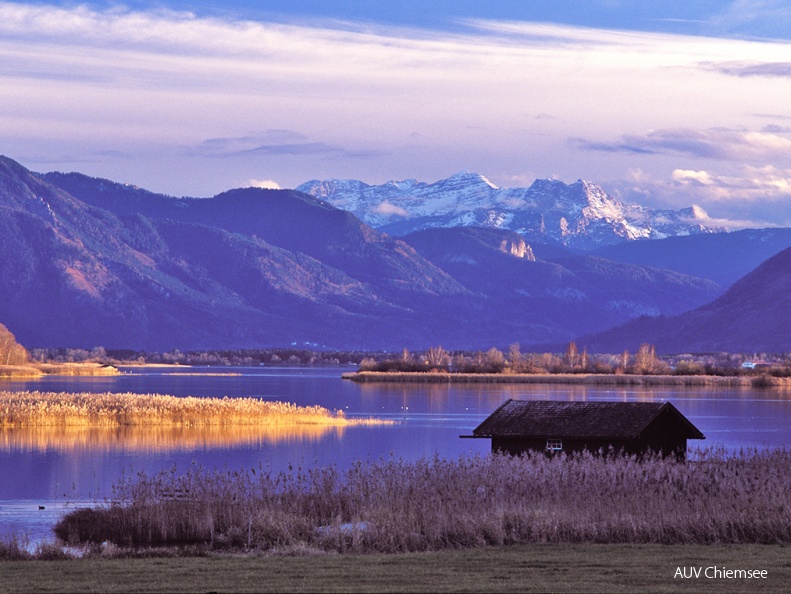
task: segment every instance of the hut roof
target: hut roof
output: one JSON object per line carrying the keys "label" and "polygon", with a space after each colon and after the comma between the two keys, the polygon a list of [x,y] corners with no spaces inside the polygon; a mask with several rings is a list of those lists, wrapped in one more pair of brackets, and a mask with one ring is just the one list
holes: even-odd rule
{"label": "hut roof", "polygon": [[635,439],[663,413],[668,412],[676,419],[680,430],[687,439],[704,439],[704,435],[669,402],[581,402],[553,401],[525,401],[508,399],[473,431],[473,437],[537,437]]}

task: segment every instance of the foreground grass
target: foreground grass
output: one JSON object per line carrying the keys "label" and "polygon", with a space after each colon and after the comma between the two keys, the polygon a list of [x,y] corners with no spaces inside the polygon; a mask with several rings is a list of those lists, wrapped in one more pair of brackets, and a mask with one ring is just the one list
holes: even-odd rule
{"label": "foreground grass", "polygon": [[289,403],[265,401],[252,398],[216,398],[178,397],[154,394],[110,393],[97,394],[89,393],[2,392],[0,394],[0,428],[84,426],[97,427],[154,426],[186,427],[297,424],[313,424],[339,426],[362,424],[381,424],[386,422],[373,419],[347,419],[341,411],[333,412],[319,406],[302,407]]}
{"label": "foreground grass", "polygon": [[[791,549],[785,546],[743,545],[724,546],[678,545],[523,545],[472,550],[390,555],[333,555],[292,557],[274,556],[213,556],[202,558],[96,559],[89,560],[0,562],[0,592],[98,592],[117,593],[174,592],[637,592],[745,592],[791,592]],[[766,569],[767,579],[685,579],[673,578],[678,567],[714,567],[732,569]]]}
{"label": "foreground grass", "polygon": [[115,486],[114,500],[103,508],[75,510],[64,517],[55,528],[56,536],[73,544],[108,542],[120,547],[198,546],[217,549],[266,551],[273,548],[298,547],[343,553],[395,553],[521,544],[627,543],[632,544],[791,544],[791,451],[767,451],[732,455],[705,451],[697,460],[684,464],[673,459],[583,455],[548,457],[542,454],[519,457],[496,455],[445,460],[359,462],[343,472],[334,467],[276,473],[253,469],[236,471],[206,471],[198,469],[182,475],[171,472],[126,477]]}

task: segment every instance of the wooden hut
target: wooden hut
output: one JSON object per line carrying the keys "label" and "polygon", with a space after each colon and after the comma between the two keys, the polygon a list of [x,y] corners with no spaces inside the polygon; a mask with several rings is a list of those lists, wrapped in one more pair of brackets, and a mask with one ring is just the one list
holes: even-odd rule
{"label": "wooden hut", "polygon": [[686,458],[687,439],[705,439],[704,435],[669,402],[600,402],[526,401],[509,399],[498,408],[467,437],[492,439],[492,451],[519,454],[529,451],[541,451],[549,453],[590,451],[595,452],[612,450],[629,454],[660,453],[665,456],[673,455],[681,459]]}

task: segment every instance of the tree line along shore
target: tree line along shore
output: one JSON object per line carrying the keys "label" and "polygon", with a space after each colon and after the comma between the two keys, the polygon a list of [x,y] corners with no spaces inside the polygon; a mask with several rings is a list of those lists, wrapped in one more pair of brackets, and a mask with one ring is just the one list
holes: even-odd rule
{"label": "tree line along shore", "polygon": [[723,387],[766,387],[791,385],[791,359],[783,354],[756,353],[751,355],[723,353],[659,356],[653,345],[643,343],[634,354],[625,351],[619,354],[589,354],[586,350],[579,351],[575,343],[570,342],[564,354],[544,353],[522,353],[518,344],[513,344],[505,354],[497,348],[469,353],[453,353],[436,346],[422,353],[411,353],[405,349],[400,354],[383,357],[368,357],[362,360],[357,372],[344,374],[344,378],[359,382],[492,383],[548,383],[553,384],[718,386]]}
{"label": "tree line along shore", "polygon": [[[264,366],[356,366],[361,373],[355,378],[361,381],[385,380],[367,372],[408,373],[431,373],[436,376],[422,381],[478,381],[509,382],[598,383],[613,385],[685,385],[762,386],[785,385],[783,378],[791,378],[791,353],[695,353],[659,355],[653,345],[643,343],[633,354],[626,350],[618,354],[590,353],[570,342],[563,353],[547,352],[522,352],[519,343],[511,344],[505,352],[493,347],[486,351],[447,351],[441,345],[412,353],[405,348],[400,352],[349,350],[327,350],[310,345],[276,348],[154,352],[96,347],[91,349],[71,348],[37,348],[29,351],[17,342],[13,334],[0,323],[0,377],[38,377],[48,374],[71,375],[118,375],[117,365]],[[717,380],[687,379],[679,382],[675,377],[706,376],[743,379]],[[653,379],[604,379],[599,376],[654,376]],[[477,376],[516,376],[508,379],[478,378]],[[387,381],[408,381],[392,374]],[[451,374],[453,379],[445,380],[441,374]]]}

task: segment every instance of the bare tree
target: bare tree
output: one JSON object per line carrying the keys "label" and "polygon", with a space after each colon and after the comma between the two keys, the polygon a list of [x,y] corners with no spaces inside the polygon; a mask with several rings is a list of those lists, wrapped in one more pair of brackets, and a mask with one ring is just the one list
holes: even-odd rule
{"label": "bare tree", "polygon": [[24,364],[29,361],[29,357],[25,348],[18,344],[14,335],[2,324],[0,324],[0,364],[5,365],[15,365]]}
{"label": "bare tree", "polygon": [[564,360],[566,365],[569,369],[573,369],[577,365],[578,353],[578,349],[576,343],[573,341],[571,341],[568,346],[566,352]]}
{"label": "bare tree", "polygon": [[512,343],[509,347],[507,358],[512,370],[515,372],[521,372],[524,367],[524,361],[521,352],[519,343]]}
{"label": "bare tree", "polygon": [[499,349],[492,347],[484,356],[484,364],[486,372],[493,373],[498,373],[502,372],[506,364],[506,359],[503,353]]}
{"label": "bare tree", "polygon": [[640,344],[640,346],[635,356],[635,368],[636,372],[644,374],[649,374],[654,372],[656,365],[656,354],[655,347],[647,343]]}
{"label": "bare tree", "polygon": [[629,364],[630,356],[629,352],[628,350],[624,350],[621,356],[620,361],[620,368],[625,372]]}
{"label": "bare tree", "polygon": [[447,368],[450,362],[450,358],[447,352],[443,348],[442,346],[428,348],[426,359],[428,366],[432,368]]}

